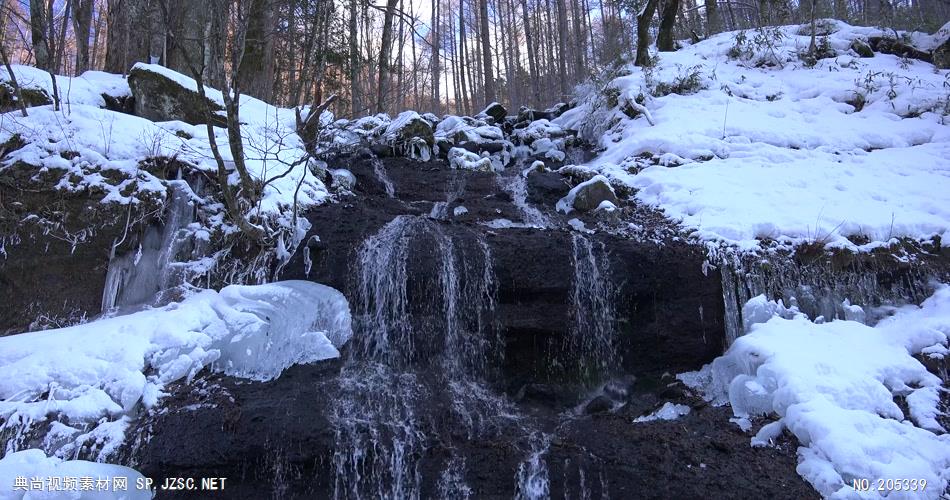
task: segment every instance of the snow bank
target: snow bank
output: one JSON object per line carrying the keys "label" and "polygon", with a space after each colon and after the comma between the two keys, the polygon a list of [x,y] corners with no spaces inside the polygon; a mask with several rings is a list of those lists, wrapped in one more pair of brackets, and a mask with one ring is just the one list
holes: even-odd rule
{"label": "snow bank", "polygon": [[[0,419],[5,420],[3,427],[24,428],[51,417],[61,419],[50,428],[56,442],[65,437],[71,444],[95,438],[103,448],[99,458],[105,458],[121,441],[128,413],[140,402],[147,407],[155,405],[165,384],[184,378],[190,379],[206,366],[233,376],[262,380],[273,379],[292,364],[312,362],[339,356],[337,349],[351,337],[349,305],[341,293],[329,287],[305,281],[288,281],[256,286],[227,286],[219,292],[207,290],[168,306],[66,328],[26,333],[0,338]],[[91,423],[99,432],[79,432]],[[59,450],[72,451],[75,446],[69,445]]]}
{"label": "snow bank", "polygon": [[[919,353],[936,358],[945,357],[950,331],[950,286],[942,285],[921,307],[907,306],[872,328],[855,321],[836,321],[816,325],[800,313],[789,316],[790,310],[773,303],[774,316],[763,323],[751,325],[750,332],[736,340],[729,350],[700,373],[681,377],[685,382],[703,384],[710,399],[730,402],[739,424],[745,427],[752,416],[776,415],[778,420],[763,427],[752,440],[753,445],[766,445],[786,428],[800,440],[798,472],[824,496],[846,498],[858,496],[851,487],[854,479],[868,479],[876,489],[878,479],[923,479],[928,483],[924,491],[896,492],[888,498],[938,498],[947,487],[950,476],[950,437],[937,421],[941,381],[912,356]],[[894,400],[901,398],[907,403],[907,416]],[[760,311],[767,309],[760,304],[754,307]]]}
{"label": "snow bank", "polygon": [[[130,88],[125,78],[121,75],[95,71],[88,71],[79,76],[73,77],[55,75],[58,90],[61,100],[65,104],[80,104],[101,107],[107,106],[103,94],[115,98],[131,96]],[[54,93],[50,73],[31,66],[13,65],[11,67],[21,88],[40,91],[46,94],[52,103]],[[0,81],[12,85],[9,74],[5,68],[0,68]]]}
{"label": "snow bank", "polygon": [[[144,485],[144,476],[131,468],[116,465],[77,460],[65,460],[55,457],[48,457],[40,450],[33,449],[7,454],[0,462],[0,498],[7,500],[51,498],[81,498],[85,500],[148,500],[152,498],[152,492],[137,485]],[[18,477],[21,484],[17,485]]]}
{"label": "snow bank", "polygon": [[[881,242],[897,236],[924,239],[940,234],[950,243],[950,129],[947,125],[949,70],[935,70],[931,64],[883,54],[861,59],[848,48],[852,40],[891,34],[876,29],[851,27],[839,21],[826,41],[838,56],[819,60],[813,68],[806,67],[797,54],[808,47],[810,37],[798,35],[799,26],[779,28],[772,66],[756,67],[758,57],[734,57],[737,32],[720,34],[676,52],[660,54],[657,68],[628,68],[630,74],[614,79],[606,93],[591,92],[578,107],[553,121],[560,126],[584,131],[606,151],[587,165],[608,177],[635,187],[637,200],[660,208],[704,240],[716,240],[748,247],[765,238],[795,242],[816,240],[851,247],[845,236],[862,235]],[[643,104],[655,125],[637,108]]]}

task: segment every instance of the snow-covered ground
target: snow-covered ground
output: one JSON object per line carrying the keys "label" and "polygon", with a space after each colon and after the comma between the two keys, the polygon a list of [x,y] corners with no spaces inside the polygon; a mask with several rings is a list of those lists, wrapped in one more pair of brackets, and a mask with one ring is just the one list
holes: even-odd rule
{"label": "snow-covered ground", "polygon": [[57,499],[74,498],[86,500],[147,500],[153,497],[146,478],[131,468],[116,465],[78,460],[64,460],[60,458],[47,456],[40,450],[32,449],[8,454],[0,460],[0,499],[7,500],[32,499]]}
{"label": "snow-covered ground", "polygon": [[[896,237],[927,239],[938,234],[947,245],[950,237],[950,70],[936,70],[932,64],[878,53],[872,58],[861,58],[849,48],[853,40],[890,34],[877,29],[853,27],[834,21],[826,44],[838,54],[808,68],[797,54],[807,49],[810,39],[793,26],[744,33],[748,41],[735,50],[738,33],[724,33],[675,52],[659,54],[656,68],[632,68],[600,89],[589,88],[580,105],[554,121],[563,127],[583,130],[605,150],[587,166],[613,180],[635,187],[637,200],[660,208],[701,238],[753,250],[763,238],[796,244],[815,241],[854,248],[846,236],[865,236],[876,242]],[[934,38],[914,33],[916,44],[935,45]],[[772,42],[755,45],[756,36]],[[640,154],[652,155],[652,162],[638,158]],[[671,86],[688,95],[668,93]]]}
{"label": "snow-covered ground", "polygon": [[[140,162],[148,158],[161,157],[173,158],[212,175],[216,169],[205,126],[194,126],[178,121],[156,123],[140,117],[105,109],[103,93],[116,97],[131,96],[131,91],[125,77],[99,72],[87,72],[77,77],[56,76],[62,103],[59,112],[50,105],[29,108],[29,117],[22,117],[17,110],[0,115],[0,144],[17,134],[27,143],[24,147],[9,153],[0,169],[20,161],[38,168],[38,173],[50,168],[62,173],[59,188],[69,190],[97,188],[104,192],[102,203],[139,203],[144,196],[160,201],[166,197],[166,187],[160,179],[140,167]],[[259,204],[249,210],[254,220],[276,229],[285,228],[293,237],[307,228],[292,228],[294,196],[301,209],[323,202],[328,196],[327,187],[307,168],[290,166],[305,156],[303,143],[297,134],[294,110],[275,107],[249,96],[241,96],[240,109],[247,167],[254,178],[267,183]],[[49,74],[27,66],[13,66],[19,82],[24,88],[39,89],[53,96]],[[198,88],[194,80],[158,65],[137,64],[137,68],[162,75],[190,90]],[[226,129],[215,126],[215,136],[226,163],[233,162]],[[209,223],[226,232],[237,231],[224,218],[220,207],[207,206],[207,211],[219,213],[209,218]],[[220,91],[206,87],[208,97],[219,104],[224,102]],[[5,71],[0,71],[3,81],[8,78]],[[236,184],[237,173],[231,174]],[[289,169],[289,175],[279,176]]]}
{"label": "snow-covered ground", "polygon": [[[824,496],[834,498],[876,498],[888,493],[888,498],[940,498],[950,482],[950,436],[938,421],[941,381],[914,356],[939,361],[947,357],[950,334],[950,286],[943,285],[919,307],[908,305],[872,328],[852,319],[825,323],[812,321],[793,308],[758,297],[751,300],[744,311],[749,318],[746,335],[739,337],[727,352],[701,371],[679,376],[689,385],[702,389],[709,400],[731,404],[738,424],[748,430],[751,417],[776,416],[777,420],[764,426],[752,439],[752,446],[765,446],[786,429],[800,441],[798,472]],[[856,492],[853,481],[867,479],[873,491]],[[897,402],[904,401],[906,413]]]}
{"label": "snow-covered ground", "polygon": [[206,366],[229,375],[259,380],[273,379],[292,364],[312,362],[339,356],[338,348],[351,337],[349,305],[341,293],[329,287],[306,281],[287,281],[263,285],[226,287],[219,292],[208,290],[195,294],[178,304],[65,328],[0,337],[0,430],[10,429],[17,436],[7,444],[7,453],[21,447],[25,431],[49,425],[43,445],[49,453],[62,457],[74,457],[82,445],[98,451],[97,460],[105,460],[122,442],[132,413],[141,405],[148,409],[157,403],[166,384],[185,378],[189,380]]}

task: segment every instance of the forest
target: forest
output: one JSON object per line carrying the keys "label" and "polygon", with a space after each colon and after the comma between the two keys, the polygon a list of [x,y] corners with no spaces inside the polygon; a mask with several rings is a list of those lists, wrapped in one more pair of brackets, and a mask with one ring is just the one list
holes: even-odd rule
{"label": "forest", "polygon": [[944,0],[817,0],[801,2],[782,0],[645,0],[391,0],[378,4],[369,1],[295,0],[3,0],[2,34],[5,63],[33,65],[56,74],[78,75],[89,69],[124,74],[137,62],[157,63],[201,80],[214,88],[229,87],[272,104],[288,107],[321,102],[329,95],[340,96],[333,108],[337,115],[352,117],[411,109],[436,113],[474,114],[495,100],[514,110],[521,106],[544,107],[570,100],[577,85],[592,81],[606,81],[627,62],[650,63],[635,51],[655,41],[659,51],[675,51],[678,40],[698,41],[716,33],[773,25],[796,24],[832,17],[856,25],[934,33],[950,15],[950,5]]}

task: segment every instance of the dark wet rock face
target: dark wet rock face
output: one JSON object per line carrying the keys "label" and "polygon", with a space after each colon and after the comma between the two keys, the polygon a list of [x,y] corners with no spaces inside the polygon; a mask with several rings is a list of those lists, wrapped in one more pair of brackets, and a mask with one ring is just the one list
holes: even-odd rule
{"label": "dark wet rock face", "polygon": [[[346,168],[355,175],[354,195],[310,211],[311,233],[305,248],[284,269],[280,279],[308,279],[333,286],[347,294],[354,317],[354,336],[340,360],[290,368],[277,380],[258,384],[211,376],[196,386],[179,386],[161,409],[140,419],[133,434],[150,437],[128,457],[149,477],[218,475],[230,477],[229,497],[352,498],[482,498],[602,496],[609,497],[695,495],[707,487],[724,492],[728,476],[751,463],[760,464],[743,486],[756,494],[785,485],[807,497],[811,490],[794,474],[794,449],[760,450],[748,447],[748,437],[728,427],[726,410],[698,410],[685,422],[634,423],[633,419],[673,400],[704,406],[660,376],[698,368],[722,352],[724,336],[721,281],[716,271],[703,273],[703,253],[679,241],[647,242],[605,232],[574,232],[553,206],[571,187],[559,174],[532,171],[527,178],[512,177],[518,166],[501,173],[453,170],[444,161],[422,162],[365,155],[331,162],[330,168]],[[584,219],[590,228],[611,226],[591,214]],[[701,463],[717,468],[717,474],[705,474]]]}

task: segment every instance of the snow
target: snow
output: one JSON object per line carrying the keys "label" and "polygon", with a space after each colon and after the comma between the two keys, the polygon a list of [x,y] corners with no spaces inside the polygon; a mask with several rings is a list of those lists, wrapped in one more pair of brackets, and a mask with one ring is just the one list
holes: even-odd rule
{"label": "snow", "polygon": [[[748,426],[750,419],[760,416],[775,416],[777,420],[763,427],[752,440],[753,446],[767,445],[786,428],[800,441],[798,472],[827,498],[850,498],[856,495],[851,486],[853,479],[881,479],[914,478],[927,480],[926,491],[895,493],[894,498],[938,498],[947,487],[950,476],[950,437],[936,419],[942,382],[913,356],[921,354],[939,359],[945,353],[950,333],[950,286],[940,285],[932,296],[920,306],[906,306],[873,327],[849,319],[817,324],[796,311],[775,303],[768,307],[761,296],[754,299],[743,310],[772,311],[774,315],[766,321],[750,324],[748,333],[738,338],[728,351],[700,372],[679,377],[687,384],[703,388],[710,400],[730,403],[740,426]],[[907,416],[894,400],[903,397],[908,409]]]}
{"label": "snow", "polygon": [[[55,457],[47,457],[41,450],[31,449],[8,454],[0,460],[0,498],[8,500],[55,498],[80,498],[84,500],[147,500],[152,498],[152,492],[144,487],[145,479],[143,475],[128,467],[80,460],[65,460]],[[79,481],[83,478],[92,478],[92,490],[83,490],[83,485]],[[16,487],[17,478],[26,479],[21,488]],[[75,484],[67,484],[67,480],[76,480]]]}
{"label": "snow", "polygon": [[[0,338],[0,419],[5,421],[4,427],[28,426],[51,417],[65,421],[60,430],[76,440],[97,437],[106,443],[100,458],[107,458],[110,448],[121,442],[128,416],[140,402],[147,408],[155,405],[166,385],[182,378],[189,380],[206,367],[234,376],[264,381],[278,377],[283,370],[296,363],[308,363],[339,356],[338,348],[351,337],[349,306],[341,293],[329,287],[305,281],[288,281],[262,285],[224,287],[219,293],[209,289],[195,294],[178,304],[59,329],[25,333]],[[88,424],[101,430],[101,436],[80,433]],[[62,451],[71,451],[74,447],[68,444]]]}
{"label": "snow", "polygon": [[481,171],[491,172],[495,170],[490,157],[486,156],[481,156],[477,154],[461,148],[451,148],[447,156],[451,167],[457,169]]}
{"label": "snow", "polygon": [[[596,91],[582,97],[582,103],[553,122],[562,127],[583,130],[605,150],[586,167],[635,188],[638,201],[660,208],[702,239],[749,248],[766,238],[792,242],[818,241],[853,248],[846,236],[859,235],[881,242],[897,236],[926,240],[937,234],[950,243],[950,129],[947,125],[950,72],[919,61],[903,61],[895,56],[879,54],[865,60],[857,57],[847,49],[853,39],[885,34],[876,28],[858,28],[834,21],[836,31],[827,40],[839,56],[821,60],[810,69],[796,55],[808,46],[809,37],[798,35],[799,26],[777,28],[782,37],[773,52],[781,65],[756,67],[761,55],[729,58],[737,33],[723,33],[673,53],[661,53],[656,68],[629,68],[630,74],[617,78],[609,85],[620,93],[612,109]],[[641,101],[655,125],[641,112],[634,119],[621,112],[625,105],[635,112]],[[686,82],[681,92],[664,95],[663,86]],[[643,168],[639,154],[653,155],[655,165]],[[852,104],[860,93],[865,102],[860,112]]]}
{"label": "snow", "polygon": [[[135,116],[103,109],[102,93],[119,96],[130,95],[128,84],[122,76],[88,71],[79,77],[57,76],[63,106],[59,112],[46,105],[30,108],[28,117],[21,117],[17,110],[0,115],[0,142],[6,141],[16,133],[28,141],[26,147],[8,154],[0,170],[19,161],[37,167],[38,172],[45,169],[63,172],[60,189],[75,190],[93,187],[102,189],[105,194],[100,200],[104,203],[138,203],[143,196],[165,195],[164,183],[140,167],[139,162],[150,157],[171,157],[213,176],[217,168],[212,154],[206,128],[178,122],[156,123]],[[306,154],[303,144],[295,132],[295,110],[275,107],[248,96],[241,96],[240,109],[247,167],[252,177],[265,181],[277,177]],[[284,228],[295,234],[301,229],[293,227],[292,218],[295,191],[300,209],[325,202],[329,195],[326,185],[305,168],[297,167],[288,175],[275,179],[266,186],[259,204],[249,209],[249,214],[273,227]],[[14,69],[22,85],[32,85],[47,89],[49,74],[33,68],[19,66]],[[161,66],[138,63],[136,69],[162,74],[188,89],[198,88],[193,79]],[[215,127],[214,132],[226,164],[233,164],[226,128]],[[219,104],[223,102],[222,92],[206,87],[208,97]],[[108,170],[121,173],[120,182],[109,181]],[[130,184],[136,188],[129,195],[126,189]],[[236,231],[232,226],[224,226],[225,231]],[[299,192],[295,188],[304,175]],[[236,182],[237,175],[234,171],[231,182]]]}
{"label": "snow", "polygon": [[662,407],[650,414],[639,417],[633,420],[636,423],[640,423],[661,420],[667,421],[674,420],[686,415],[690,412],[690,407],[682,404],[675,404],[671,402],[666,402]]}
{"label": "snow", "polygon": [[[131,96],[131,92],[125,77],[119,75],[97,71],[88,71],[77,77],[55,76],[61,101],[65,104],[81,104],[102,107],[106,104],[102,94],[117,98]],[[13,71],[17,78],[17,82],[23,90],[30,89],[45,92],[52,102],[54,96],[51,75],[47,72],[31,66],[11,65]],[[6,83],[10,81],[9,73],[3,67],[0,71],[0,81]]]}

